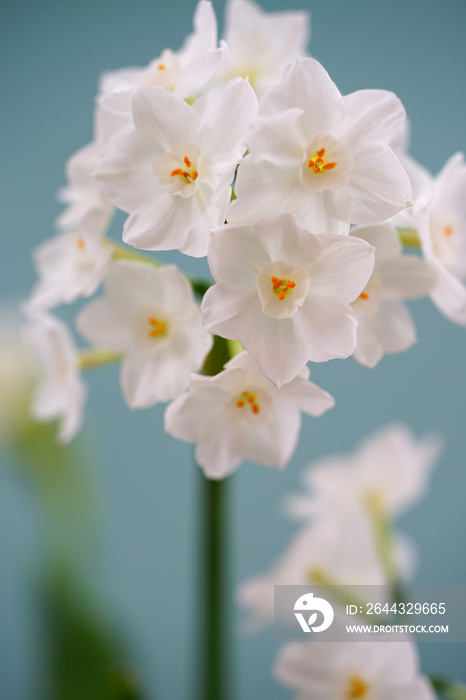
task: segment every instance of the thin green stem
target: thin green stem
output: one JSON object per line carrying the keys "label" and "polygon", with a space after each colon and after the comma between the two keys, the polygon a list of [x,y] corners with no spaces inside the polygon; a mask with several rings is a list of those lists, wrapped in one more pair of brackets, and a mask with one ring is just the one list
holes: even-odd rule
{"label": "thin green stem", "polygon": [[81,372],[111,364],[115,364],[120,362],[122,358],[122,354],[101,350],[89,349],[91,350],[80,350],[78,358],[78,365]]}
{"label": "thin green stem", "polygon": [[401,242],[404,247],[420,249],[421,246],[419,237],[417,231],[414,229],[406,229],[398,228],[397,231]]}
{"label": "thin green stem", "polygon": [[[230,621],[228,617],[229,580],[228,569],[228,552],[230,551],[228,539],[228,480],[215,481],[207,479],[201,472],[201,505],[202,521],[201,544],[202,551],[201,562],[201,623],[200,628],[203,632],[203,643],[201,649],[199,700],[227,700],[231,693],[233,678],[231,667]],[[204,364],[204,374],[212,376],[221,371],[225,363],[230,359],[232,350],[227,340],[214,335],[214,345]]]}

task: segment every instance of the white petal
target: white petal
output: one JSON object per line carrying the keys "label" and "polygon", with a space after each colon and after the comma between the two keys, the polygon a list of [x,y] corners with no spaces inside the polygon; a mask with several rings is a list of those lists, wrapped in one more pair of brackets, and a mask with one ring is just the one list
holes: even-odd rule
{"label": "white petal", "polygon": [[198,114],[182,99],[170,94],[163,88],[156,86],[149,86],[138,89],[133,98],[133,117],[136,129],[152,142],[160,147],[161,151],[168,151],[177,144],[183,142],[195,142],[198,133],[200,122]]}
{"label": "white petal", "polygon": [[394,93],[383,90],[366,89],[357,91],[343,97],[342,101],[347,111],[348,130],[346,132],[346,137],[356,141],[366,142],[370,140],[375,140],[381,144],[387,145],[391,139],[396,130],[401,128],[406,118],[405,110],[400,100]]}
{"label": "white petal", "polygon": [[327,297],[318,297],[310,294],[298,313],[292,318],[294,334],[297,341],[303,347],[308,360],[316,362],[324,362],[330,359],[345,358],[352,354],[356,341],[357,320],[350,307],[338,299]]}
{"label": "white petal", "polygon": [[79,314],[76,321],[76,326],[82,336],[92,344],[98,348],[116,352],[126,352],[133,346],[132,334],[132,330],[128,323],[127,319],[123,316],[105,299],[98,299],[87,305]]}

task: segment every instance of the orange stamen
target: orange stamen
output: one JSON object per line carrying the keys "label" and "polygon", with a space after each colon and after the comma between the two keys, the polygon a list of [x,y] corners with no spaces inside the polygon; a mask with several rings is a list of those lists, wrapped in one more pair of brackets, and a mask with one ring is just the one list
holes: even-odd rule
{"label": "orange stamen", "polygon": [[330,170],[336,167],[337,162],[325,163],[324,157],[326,150],[325,148],[320,148],[308,161],[308,167],[316,174],[322,173],[325,170]]}
{"label": "orange stamen", "polygon": [[86,245],[84,241],[81,236],[79,236],[76,243],[78,250],[82,250],[81,251],[85,249]]}
{"label": "orange stamen", "polygon": [[160,64],[157,66],[159,70],[165,70],[166,68],[167,67],[163,64]]}
{"label": "orange stamen", "polygon": [[369,298],[369,294],[365,292],[361,292],[360,296],[358,297],[364,300],[370,299]]}
{"label": "orange stamen", "polygon": [[243,400],[238,400],[237,402],[237,406],[241,408],[244,407],[245,403]]}
{"label": "orange stamen", "polygon": [[337,162],[331,162],[333,163],[328,163],[322,166],[324,170],[329,170],[334,168],[337,166]]}
{"label": "orange stamen", "polygon": [[323,158],[323,157],[325,153],[325,148],[323,148],[319,150],[318,149],[317,154],[319,158]]}
{"label": "orange stamen", "polygon": [[271,284],[272,282],[274,292],[278,292],[278,299],[281,301],[286,298],[286,292],[296,287],[296,283],[292,280],[280,279],[272,275],[271,280]]}
{"label": "orange stamen", "polygon": [[191,163],[190,159],[186,156],[184,158],[184,162],[188,168],[191,167]]}
{"label": "orange stamen", "polygon": [[255,405],[252,405],[252,410],[254,414],[258,414],[260,412],[260,408],[257,404],[253,404]]}
{"label": "orange stamen", "polygon": [[453,232],[453,227],[448,225],[444,227],[444,231],[445,235],[450,236]]}
{"label": "orange stamen", "polygon": [[345,696],[346,700],[359,700],[367,696],[369,688],[363,679],[359,676],[354,676],[349,679],[349,688]]}

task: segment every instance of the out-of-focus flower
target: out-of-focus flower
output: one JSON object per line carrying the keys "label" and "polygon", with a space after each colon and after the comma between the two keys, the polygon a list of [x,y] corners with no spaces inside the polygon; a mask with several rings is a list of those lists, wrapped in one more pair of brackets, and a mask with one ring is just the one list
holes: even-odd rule
{"label": "out-of-focus flower", "polygon": [[239,168],[235,190],[237,198],[230,207],[228,222],[235,223],[252,221],[284,211],[296,214],[305,226],[316,232],[332,231],[346,235],[350,224],[367,224],[380,223],[409,205],[411,194],[409,178],[389,145],[392,135],[405,118],[404,107],[394,94],[380,90],[362,90],[343,97],[323,67],[315,60],[307,58],[297,61],[286,70],[281,81],[271,87],[261,102],[256,129],[248,141],[249,154]]}
{"label": "out-of-focus flower", "polygon": [[[66,167],[68,185],[59,190],[58,195],[60,201],[68,205],[56,221],[57,228],[65,232],[77,232],[85,236],[92,234],[96,237],[103,236],[106,232],[113,214],[113,207],[94,178],[94,171],[102,155],[106,138],[105,129],[100,127],[100,122],[104,121],[97,112],[96,119],[96,130],[95,141],[89,144],[78,151],[68,160]],[[106,121],[110,122],[110,117],[106,117]]]}
{"label": "out-of-focus flower", "polygon": [[213,90],[190,106],[184,101],[159,87],[140,88],[133,97],[134,131],[112,141],[113,149],[104,159],[99,167],[99,177],[110,199],[120,208],[130,214],[122,235],[125,242],[138,248],[153,250],[178,249],[182,252],[195,257],[206,256],[210,229],[224,223],[236,165],[244,153],[246,132],[256,112],[257,102],[253,90],[245,80],[238,79],[230,82],[224,91]]}
{"label": "out-of-focus flower", "polygon": [[435,700],[436,696],[427,678],[420,674],[418,654],[413,642],[405,640],[401,642],[386,643],[370,641],[354,643],[343,642],[327,643],[289,643],[282,647],[275,662],[274,675],[280,682],[297,692],[294,700]]}
{"label": "out-of-focus flower", "polygon": [[42,311],[53,308],[61,303],[70,303],[82,296],[91,296],[97,289],[103,279],[107,267],[112,255],[112,249],[109,245],[105,245],[102,238],[92,233],[63,233],[45,242],[35,251],[34,256],[35,265],[39,276],[39,281],[35,287],[27,304],[27,308],[32,311]]}
{"label": "out-of-focus flower", "polygon": [[353,237],[328,234],[315,235],[303,229],[295,217],[288,213],[248,225],[229,225],[214,231],[209,248],[209,262],[216,284],[207,291],[201,307],[205,324],[210,331],[229,339],[239,339],[258,363],[266,376],[279,386],[291,380],[309,360],[317,362],[346,357],[354,351],[357,321],[350,305],[364,289],[372,272],[374,263],[374,249],[364,241]]}
{"label": "out-of-focus flower", "polygon": [[217,48],[217,23],[211,1],[199,0],[193,19],[194,32],[186,38],[182,48],[176,52],[166,49],[145,68],[127,68],[102,74],[100,89],[102,95],[118,92],[127,92],[126,98],[129,117],[131,112],[131,90],[146,85],[159,86],[183,99],[193,97],[206,85],[220,65],[223,50]]}
{"label": "out-of-focus flower", "polygon": [[440,439],[435,435],[428,435],[418,440],[404,425],[392,425],[372,434],[352,455],[330,457],[310,465],[304,476],[304,481],[310,492],[308,495],[290,497],[287,502],[287,512],[294,517],[309,518],[343,515],[354,518],[369,506],[376,505],[387,517],[394,518],[420,500],[426,493],[432,469],[440,453]]}
{"label": "out-of-focus flower", "polygon": [[90,303],[78,316],[77,327],[87,340],[99,348],[124,354],[120,377],[123,394],[130,408],[141,408],[172,399],[189,385],[190,373],[200,368],[213,343],[210,334],[202,327],[199,309],[194,300],[191,286],[183,274],[173,265],[158,268],[142,263],[119,261],[110,265],[105,281],[106,296]]}
{"label": "out-of-focus flower", "polygon": [[220,479],[234,471],[244,459],[248,459],[269,466],[283,468],[291,457],[297,443],[301,422],[301,411],[314,416],[319,416],[334,405],[333,397],[308,380],[309,372],[305,367],[297,377],[280,389],[271,384],[258,369],[256,362],[244,351],[226,364],[224,371],[213,377],[194,376],[189,392],[179,397],[167,407],[165,418],[165,430],[175,438],[196,444],[196,459],[209,478]]}
{"label": "out-of-focus flower", "polygon": [[[272,622],[274,613],[274,585],[312,585],[383,586],[388,583],[371,531],[366,523],[348,518],[339,518],[337,512],[333,511],[327,518],[319,520],[316,524],[303,528],[294,536],[286,550],[268,572],[250,579],[242,583],[238,591],[239,603],[248,610],[251,616],[245,625],[253,632]],[[415,561],[415,552],[409,540],[397,536],[395,543],[395,558],[404,578],[409,577],[413,572]]]}
{"label": "out-of-focus flower", "polygon": [[228,0],[226,7],[225,30],[225,52],[219,72],[215,75],[215,82],[224,81],[236,76],[247,77],[258,96],[262,96],[265,91],[272,83],[280,78],[283,70],[291,61],[304,54],[309,40],[310,28],[310,18],[307,12],[290,11],[265,13],[259,5],[248,0]]}
{"label": "out-of-focus flower", "polygon": [[431,264],[437,275],[437,282],[430,296],[437,307],[448,319],[461,325],[466,325],[466,227],[466,167],[463,153],[457,153],[450,158],[433,182],[432,191],[428,199],[421,200],[414,209],[414,223],[419,235],[424,256]]}
{"label": "out-of-focus flower", "polygon": [[369,282],[359,296],[351,305],[359,321],[354,358],[364,366],[373,367],[378,363],[385,353],[394,353],[406,350],[416,342],[416,330],[412,318],[402,300],[419,298],[429,293],[435,285],[436,277],[433,270],[427,262],[414,256],[402,255],[402,249],[396,229],[389,222],[369,227],[356,227],[351,230],[351,235],[362,238],[375,247],[375,267]]}
{"label": "out-of-focus flower", "polygon": [[59,420],[58,440],[62,443],[69,443],[80,430],[84,419],[84,406],[87,392],[79,374],[77,353],[71,333],[65,324],[49,314],[32,315],[27,332],[27,339],[42,376],[35,391],[32,404],[32,415],[38,421]]}

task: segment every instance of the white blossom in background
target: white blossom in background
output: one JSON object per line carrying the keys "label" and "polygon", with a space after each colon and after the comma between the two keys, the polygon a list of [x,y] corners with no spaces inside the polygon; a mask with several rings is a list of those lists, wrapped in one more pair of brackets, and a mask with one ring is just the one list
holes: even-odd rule
{"label": "white blossom in background", "polygon": [[60,201],[68,206],[56,220],[56,225],[61,232],[76,232],[86,235],[93,234],[96,238],[105,235],[113,215],[113,206],[103,192],[101,187],[94,178],[94,170],[103,154],[104,143],[108,136],[103,134],[105,128],[99,126],[102,119],[97,111],[95,129],[96,133],[94,141],[76,152],[67,162],[66,167],[67,185],[59,190],[58,195]]}
{"label": "white blossom in background", "polygon": [[[335,508],[313,525],[301,528],[293,537],[286,550],[268,571],[245,581],[240,586],[237,594],[238,602],[250,613],[244,627],[249,631],[254,632],[271,623],[274,616],[274,585],[336,585],[355,586],[355,595],[359,597],[358,586],[386,586],[388,582],[382,566],[372,533],[367,523],[342,516]],[[395,558],[403,579],[409,578],[413,572],[416,560],[416,553],[410,540],[397,534],[395,541]]]}
{"label": "white blossom in background", "polygon": [[406,350],[417,341],[415,325],[409,312],[402,300],[420,298],[428,294],[434,287],[436,279],[433,269],[426,261],[414,256],[402,255],[402,248],[397,231],[389,222],[372,226],[352,228],[350,234],[358,238],[362,238],[375,247],[375,267],[369,282],[359,296],[351,305],[359,321],[354,358],[365,366],[374,367],[386,353],[394,353]]}
{"label": "white blossom in background", "polygon": [[29,325],[26,331],[28,344],[35,359],[40,376],[33,398],[31,411],[34,418],[41,423],[58,419],[59,423],[58,441],[62,443],[68,443],[75,437],[82,427],[87,390],[80,376],[78,365],[78,355],[73,338],[67,326],[56,318],[48,314],[31,315]]}
{"label": "white blossom in background", "polygon": [[212,90],[192,106],[160,87],[141,87],[133,96],[134,131],[113,141],[113,148],[99,166],[99,179],[113,203],[130,214],[124,226],[123,240],[131,246],[148,250],[163,250],[176,249],[195,257],[206,256],[210,229],[224,223],[236,166],[244,153],[246,133],[257,109],[257,101],[252,89],[245,80],[238,79],[230,82],[224,91]]}
{"label": "white blossom in background", "polygon": [[105,73],[101,76],[100,87],[101,97],[116,92],[127,93],[121,97],[126,101],[128,118],[131,113],[131,94],[134,89],[146,85],[159,86],[183,99],[194,97],[207,83],[218,69],[222,59],[223,50],[218,48],[216,16],[210,1],[200,0],[196,8],[193,20],[194,31],[186,39],[181,49],[176,52],[166,48],[160,56],[153,60],[144,68],[126,68]]}
{"label": "white blossom in background", "polygon": [[201,307],[205,325],[211,332],[230,339],[239,339],[258,363],[266,376],[280,387],[294,378],[308,361],[321,362],[350,355],[355,347],[357,320],[350,305],[364,289],[372,272],[374,263],[374,249],[364,241],[353,237],[328,234],[315,235],[303,229],[293,215],[284,214],[249,225],[228,225],[213,232],[208,255],[209,264],[216,283],[205,295]]}
{"label": "white blossom in background", "polygon": [[225,364],[224,370],[214,377],[194,376],[189,392],[179,397],[167,407],[165,418],[165,430],[175,438],[196,444],[195,458],[208,478],[221,479],[233,472],[243,460],[247,459],[272,467],[283,468],[291,457],[297,444],[301,423],[301,411],[318,417],[335,404],[330,395],[308,380],[309,372],[306,367],[290,382],[280,389],[271,384],[258,369],[256,362],[244,351]]}
{"label": "white blossom in background", "polygon": [[248,77],[250,83],[260,98],[271,84],[280,78],[285,67],[296,58],[304,55],[310,37],[310,17],[308,13],[298,11],[264,12],[260,6],[249,0],[228,0],[225,11],[224,55],[220,69],[214,78],[215,82],[225,81],[234,76]]}
{"label": "white blossom in background", "polygon": [[367,438],[353,454],[333,456],[313,463],[304,473],[304,483],[309,493],[289,497],[286,504],[287,513],[291,516],[308,520],[338,513],[353,518],[366,511],[368,505],[376,505],[388,518],[395,518],[424,497],[427,491],[432,471],[440,453],[441,441],[437,435],[429,434],[418,440],[405,425],[392,425],[379,430]]}
{"label": "white blossom in background", "polygon": [[405,111],[399,99],[392,93],[381,90],[361,90],[343,97],[323,67],[315,60],[308,58],[297,61],[287,68],[280,82],[273,85],[262,99],[255,129],[248,142],[250,153],[239,166],[235,190],[237,198],[231,205],[227,221],[234,223],[252,221],[284,211],[291,212],[300,218],[305,226],[316,232],[348,233],[349,224],[367,224],[380,223],[410,204],[411,186],[408,176],[389,145],[392,136],[405,119]]}
{"label": "white blossom in background", "polygon": [[77,319],[77,328],[86,339],[98,348],[123,354],[120,381],[125,399],[130,408],[144,408],[161,401],[168,401],[184,390],[189,384],[191,372],[199,370],[212,345],[212,337],[202,326],[199,308],[194,300],[191,286],[185,276],[173,265],[156,268],[148,264],[125,261],[111,263],[105,281],[105,296],[92,302],[82,310]]}
{"label": "white blossom in background", "polygon": [[433,267],[437,276],[437,283],[430,295],[433,302],[449,320],[460,325],[466,325],[466,166],[463,153],[457,153],[450,158],[434,180],[430,196],[420,200],[414,208],[414,225],[419,235],[423,254]]}
{"label": "white blossom in background", "polygon": [[34,252],[33,257],[39,280],[32,292],[31,296],[26,305],[27,310],[35,312],[48,310],[62,303],[71,303],[83,296],[87,297],[92,295],[96,291],[103,279],[112,255],[112,247],[104,243],[103,238],[90,233],[71,232],[60,234],[40,245]]}
{"label": "white blossom in background", "polygon": [[421,675],[417,650],[413,642],[406,639],[402,642],[393,642],[389,643],[370,641],[363,642],[305,643],[288,643],[280,649],[274,667],[274,674],[278,681],[296,692],[295,700],[436,700],[436,695],[427,677]]}

